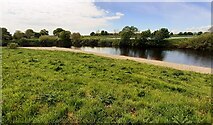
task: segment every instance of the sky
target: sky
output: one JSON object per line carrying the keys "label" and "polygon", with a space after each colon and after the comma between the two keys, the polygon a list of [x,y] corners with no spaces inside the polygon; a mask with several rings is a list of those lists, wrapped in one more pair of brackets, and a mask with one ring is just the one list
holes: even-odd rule
{"label": "sky", "polygon": [[51,35],[53,30],[59,27],[72,32],[79,32],[82,34],[89,34],[93,31],[95,32],[103,30],[106,30],[110,32],[116,32],[120,31],[123,27],[128,26],[135,26],[141,31],[149,29],[153,31],[162,28],[168,28],[172,32],[177,33],[183,31],[192,31],[190,32],[206,31],[211,25],[211,3],[206,0],[202,0],[205,2],[201,2],[194,0],[195,2],[179,0],[181,2],[161,2],[164,0],[159,1],[149,2],[140,1],[128,2],[128,0],[117,0],[117,2],[112,2],[112,0],[103,0],[107,2],[104,2],[101,0],[0,0],[0,27],[6,27],[12,34],[17,30],[25,31],[27,29],[32,29],[37,32],[43,29],[47,29]]}

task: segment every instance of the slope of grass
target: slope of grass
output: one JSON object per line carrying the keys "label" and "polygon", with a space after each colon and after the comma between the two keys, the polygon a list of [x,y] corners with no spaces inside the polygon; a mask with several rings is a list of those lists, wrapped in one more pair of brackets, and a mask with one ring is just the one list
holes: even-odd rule
{"label": "slope of grass", "polygon": [[146,123],[210,123],[211,117],[211,75],[202,74],[177,70],[129,61],[109,59],[88,54],[84,54],[68,52],[34,50],[16,49],[15,50],[3,48],[3,81],[2,85],[3,101],[2,113],[3,117],[3,123],[110,123],[116,122],[123,123],[133,123],[137,122]]}

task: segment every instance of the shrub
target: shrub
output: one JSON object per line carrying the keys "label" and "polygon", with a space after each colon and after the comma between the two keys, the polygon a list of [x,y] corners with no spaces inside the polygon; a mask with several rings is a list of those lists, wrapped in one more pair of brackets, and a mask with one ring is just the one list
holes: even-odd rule
{"label": "shrub", "polygon": [[98,46],[98,41],[99,43],[100,39],[82,39],[81,42],[81,46],[90,46],[95,47],[93,46]]}
{"label": "shrub", "polygon": [[213,41],[213,34],[211,33],[205,33],[207,34],[203,34],[198,36],[194,38],[189,39],[183,42],[178,46],[181,48],[187,48],[201,50],[211,50],[209,51],[213,50],[213,45],[212,47]]}
{"label": "shrub", "polygon": [[112,43],[112,46],[116,47],[120,46],[120,40],[118,39],[114,39]]}
{"label": "shrub", "polygon": [[113,42],[113,40],[111,39],[102,39],[98,41],[98,46],[103,47],[111,47]]}
{"label": "shrub", "polygon": [[41,42],[41,46],[49,47],[52,46],[56,46],[56,41],[57,43],[58,39],[56,36],[52,36],[44,35],[39,37],[39,41]]}
{"label": "shrub", "polygon": [[15,49],[19,46],[18,45],[17,43],[10,43],[9,45],[8,43],[8,48],[11,49]]}
{"label": "shrub", "polygon": [[23,38],[17,41],[19,45],[25,47],[36,46],[40,46],[41,43],[40,43],[38,39],[29,39]]}

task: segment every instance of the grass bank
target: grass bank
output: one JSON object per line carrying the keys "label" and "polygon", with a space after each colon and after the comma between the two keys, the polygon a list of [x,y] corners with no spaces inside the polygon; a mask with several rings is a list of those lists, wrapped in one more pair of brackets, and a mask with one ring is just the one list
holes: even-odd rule
{"label": "grass bank", "polygon": [[118,60],[95,56],[88,54],[54,51],[49,51],[18,49],[9,49],[3,48],[3,81],[2,85],[3,101],[2,114],[4,123],[53,123],[107,123],[111,122],[130,123],[140,122],[145,123],[211,123],[211,75],[182,71],[145,64],[138,63],[133,61],[126,60]]}

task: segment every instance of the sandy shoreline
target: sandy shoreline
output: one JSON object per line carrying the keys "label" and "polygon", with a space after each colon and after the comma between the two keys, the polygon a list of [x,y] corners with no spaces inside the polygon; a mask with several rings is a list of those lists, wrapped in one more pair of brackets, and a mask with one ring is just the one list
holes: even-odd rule
{"label": "sandy shoreline", "polygon": [[143,58],[132,57],[117,55],[104,54],[102,53],[90,52],[74,49],[67,48],[51,47],[19,47],[21,48],[32,49],[43,50],[47,50],[62,51],[66,51],[82,53],[94,54],[95,55],[104,57],[116,59],[120,59],[131,60],[143,63],[152,64],[154,65],[167,67],[176,69],[181,70],[191,71],[201,73],[207,74],[211,74],[211,68],[203,67],[194,66],[190,65],[179,64],[167,62],[160,61],[154,60],[143,59]]}

